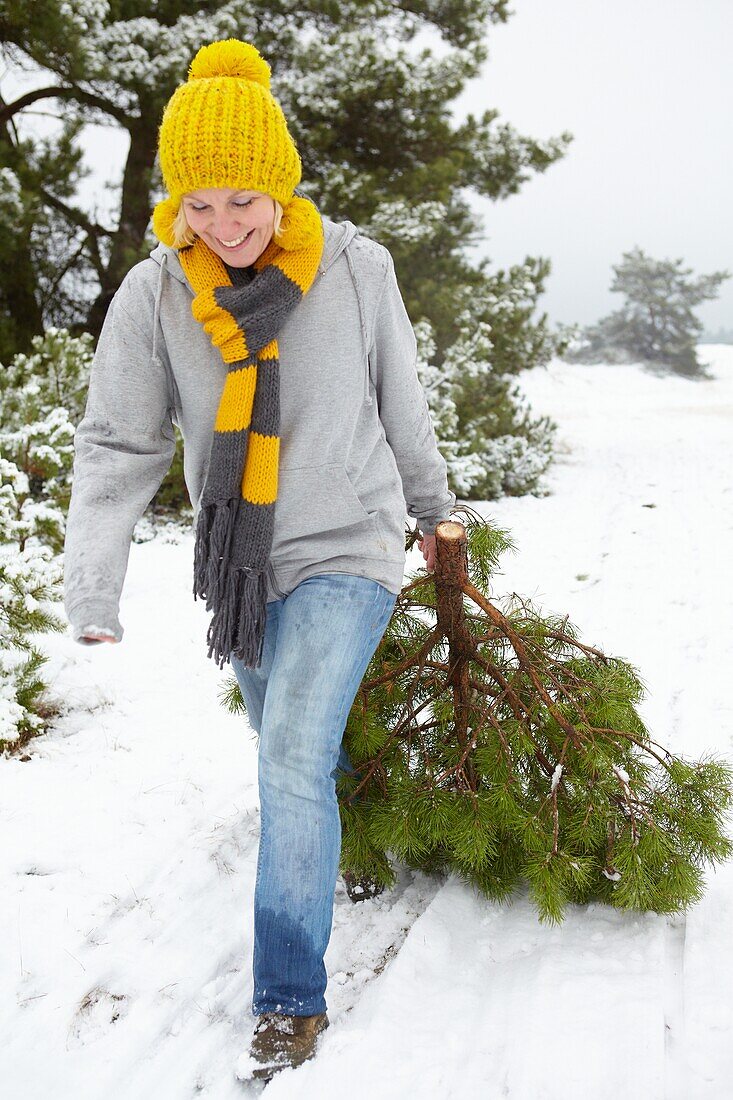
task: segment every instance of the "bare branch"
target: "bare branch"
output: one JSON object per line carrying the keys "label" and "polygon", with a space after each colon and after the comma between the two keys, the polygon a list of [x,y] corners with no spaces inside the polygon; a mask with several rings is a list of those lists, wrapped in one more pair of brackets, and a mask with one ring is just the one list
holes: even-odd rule
{"label": "bare branch", "polygon": [[85,105],[94,107],[116,119],[124,127],[129,129],[130,121],[129,116],[113,102],[95,94],[84,90],[72,85],[68,86],[58,85],[29,91],[11,103],[3,105],[0,109],[0,125],[7,123],[18,113],[31,104],[42,99],[52,98],[68,100],[74,100]]}

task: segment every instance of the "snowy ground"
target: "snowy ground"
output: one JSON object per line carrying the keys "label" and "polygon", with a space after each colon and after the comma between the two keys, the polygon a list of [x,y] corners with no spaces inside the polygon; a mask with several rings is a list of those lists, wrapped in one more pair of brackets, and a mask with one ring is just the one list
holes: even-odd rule
{"label": "snowy ground", "polygon": [[[50,679],[68,709],[51,734],[31,743],[31,761],[0,760],[0,1078],[3,1095],[18,1100],[149,1100],[257,1096],[263,1086],[240,1083],[232,1071],[251,1034],[251,910],[258,832],[255,738],[243,719],[226,714],[216,696],[225,677],[205,655],[206,610],[189,596],[192,541],[133,544],[121,612],[127,632],[121,646],[80,647],[68,637],[49,637]],[[354,906],[339,883],[328,963],[330,1024],[315,1061],[278,1075],[266,1089],[269,1100],[423,1096],[427,1100],[607,1100],[725,1100],[733,1095],[733,865],[708,874],[707,896],[684,917],[624,914],[603,906],[571,907],[561,927],[541,926],[523,892],[508,907],[490,904],[452,878],[445,883],[403,869],[395,890]],[[546,608],[569,613],[586,640],[635,663],[649,689],[642,713],[656,738],[686,756],[732,751],[733,715],[728,679],[733,642],[733,347],[701,348],[714,367],[715,381],[699,382],[654,377],[634,367],[590,368],[554,363],[521,379],[536,412],[546,411],[560,423],[559,453],[545,498],[509,499],[479,508],[512,531],[519,551],[503,561],[494,595],[516,589]]]}

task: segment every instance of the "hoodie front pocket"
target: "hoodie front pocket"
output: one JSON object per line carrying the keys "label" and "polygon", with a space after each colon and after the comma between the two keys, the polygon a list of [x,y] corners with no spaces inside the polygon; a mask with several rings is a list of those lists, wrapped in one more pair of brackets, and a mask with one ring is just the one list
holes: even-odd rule
{"label": "hoodie front pocket", "polygon": [[358,523],[371,522],[373,516],[363,507],[343,464],[327,464],[313,467],[281,468],[278,474],[278,489],[274,519],[274,540],[279,545],[304,536],[319,534]]}

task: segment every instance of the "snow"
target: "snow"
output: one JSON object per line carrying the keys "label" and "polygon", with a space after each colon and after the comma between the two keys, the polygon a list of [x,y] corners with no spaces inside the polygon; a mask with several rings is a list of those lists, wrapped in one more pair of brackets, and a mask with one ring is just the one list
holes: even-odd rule
{"label": "snow", "polygon": [[[124,642],[86,648],[64,635],[43,637],[52,688],[64,705],[52,731],[0,763],[0,1074],[4,1094],[29,1100],[50,1094],[60,1100],[259,1096],[262,1084],[240,1082],[234,1073],[251,1037],[251,911],[258,838],[255,737],[243,718],[227,714],[217,700],[225,673],[205,657],[206,609],[189,597],[192,539],[187,535],[133,544],[121,612]],[[268,1098],[371,1098],[593,1100],[725,1100],[733,1073],[733,865],[708,873],[706,895],[687,915],[621,913],[603,905],[571,906],[561,926],[541,926],[523,888],[507,905],[491,904],[457,880],[434,878],[400,867],[395,889],[353,905],[339,879],[327,963],[330,1026],[319,1038],[318,1058],[295,1070],[283,1070],[267,1087]],[[503,560],[491,595],[519,591],[550,611],[568,612],[584,640],[634,663],[648,688],[641,713],[656,740],[687,756],[730,751],[733,717],[726,673],[733,648],[733,592],[728,580],[733,551],[733,347],[706,346],[715,379],[703,382],[651,375],[638,367],[584,367],[555,361],[520,378],[536,414],[547,412],[560,423],[558,458],[547,479],[550,496],[504,499],[475,506],[513,534],[519,550]],[[414,549],[409,566],[424,564]]]}
{"label": "snow", "polygon": [[629,776],[625,769],[619,765],[615,765],[612,769],[619,779],[620,779],[623,789],[625,795],[630,796],[629,780]]}

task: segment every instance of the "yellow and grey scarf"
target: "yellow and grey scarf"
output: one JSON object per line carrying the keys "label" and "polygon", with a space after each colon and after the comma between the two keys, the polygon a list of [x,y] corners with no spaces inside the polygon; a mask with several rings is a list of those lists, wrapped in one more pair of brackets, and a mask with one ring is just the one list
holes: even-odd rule
{"label": "yellow and grey scarf", "polygon": [[195,292],[191,310],[220,351],[228,370],[216,417],[209,468],[201,497],[194,548],[194,598],[205,598],[207,610],[213,611],[207,634],[208,652],[222,668],[233,652],[248,667],[260,666],[266,617],[267,571],[272,544],[275,502],[277,497],[280,432],[279,350],[276,336],[282,324],[312,286],[323,252],[324,236],[321,216],[313,201],[296,195],[285,208],[282,235],[272,240],[253,266],[256,274],[232,281],[224,263],[201,238],[177,251],[181,265]]}

